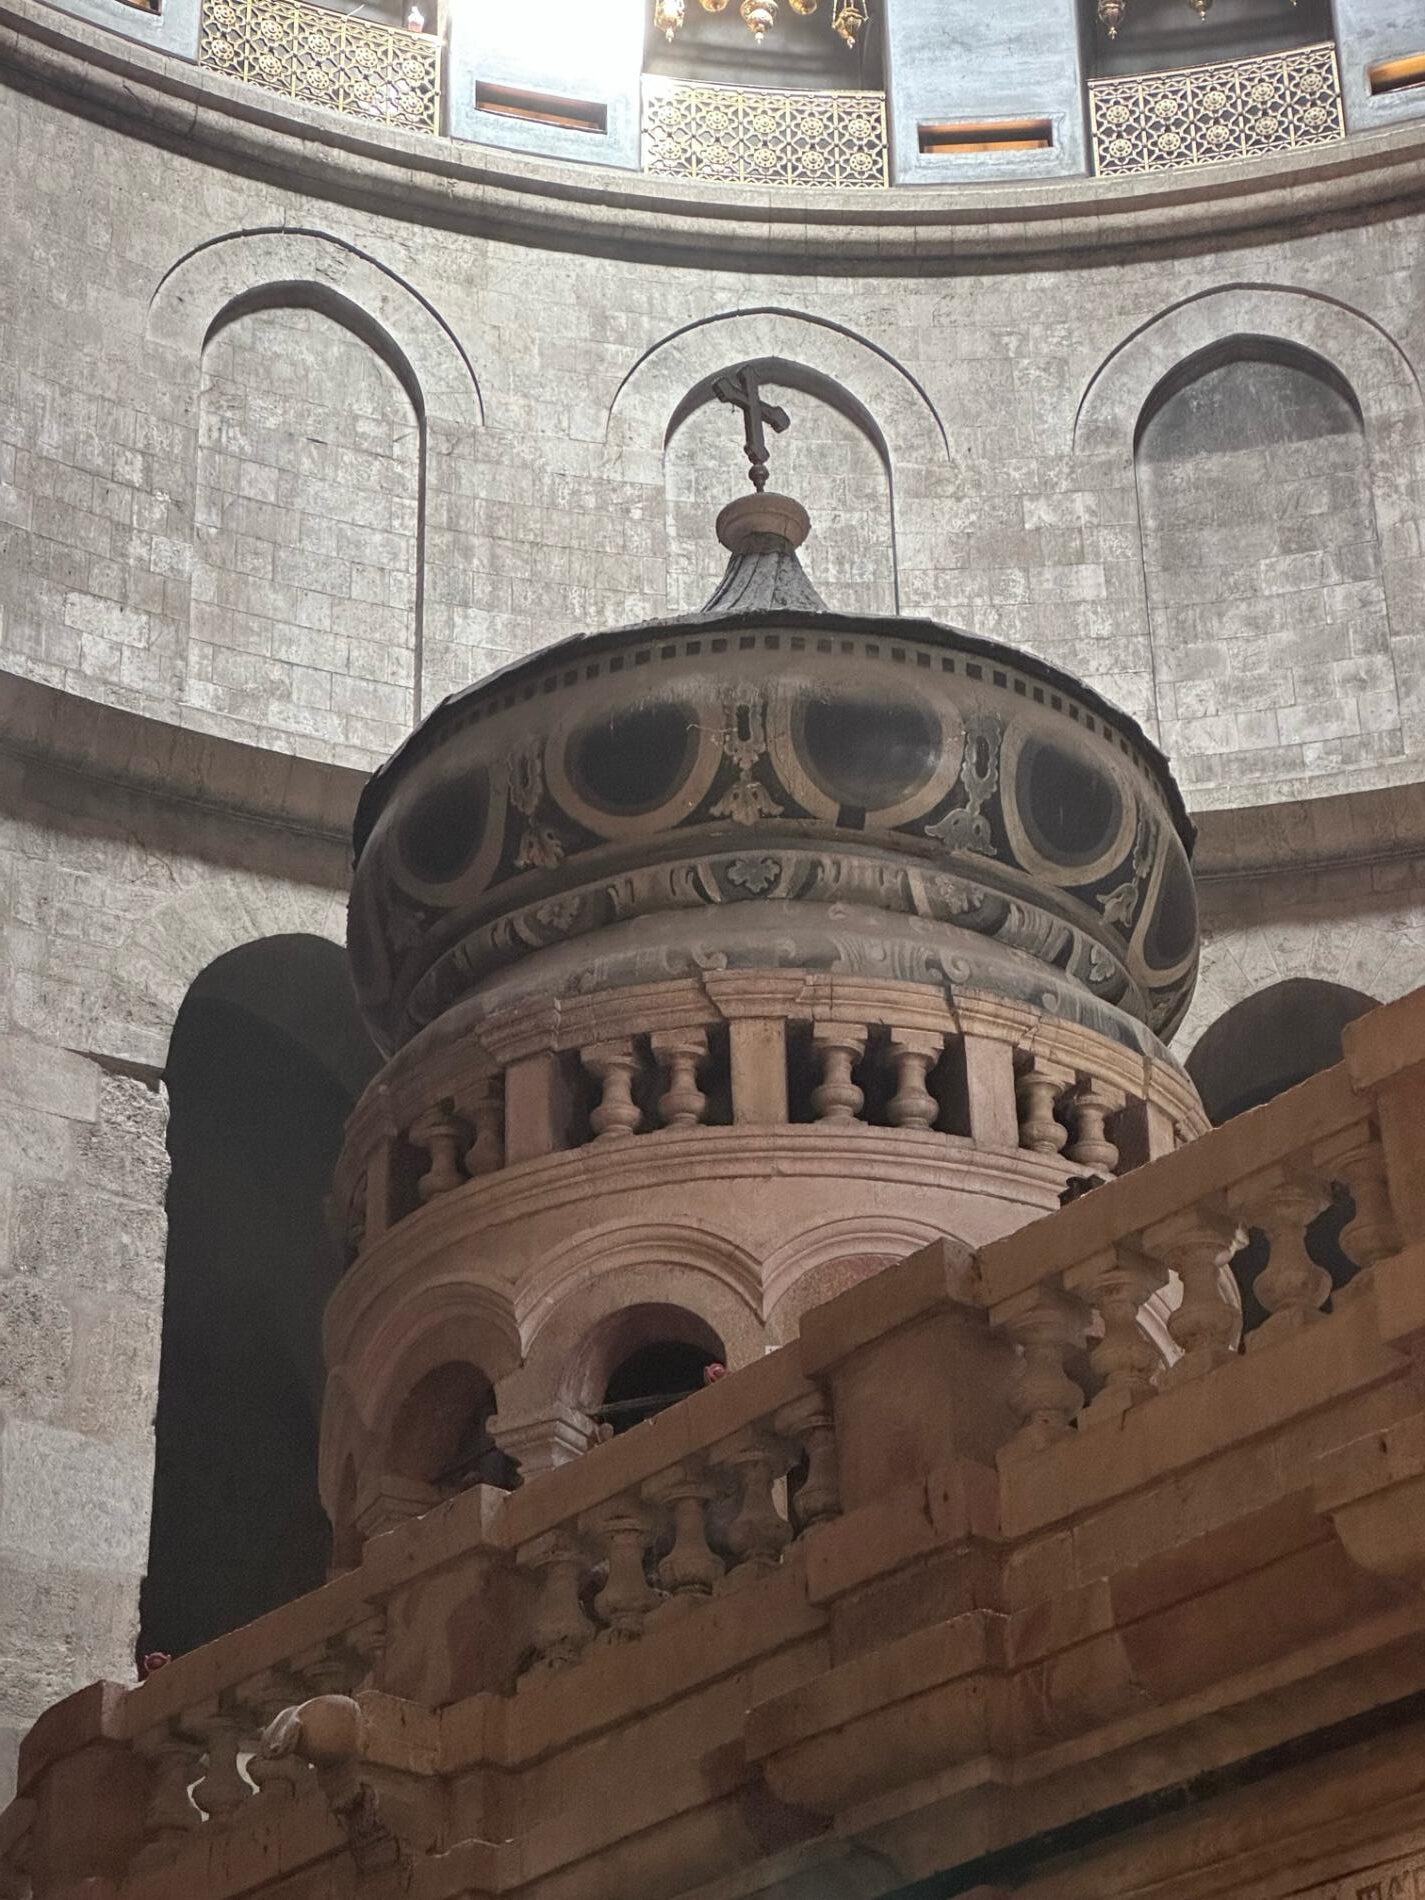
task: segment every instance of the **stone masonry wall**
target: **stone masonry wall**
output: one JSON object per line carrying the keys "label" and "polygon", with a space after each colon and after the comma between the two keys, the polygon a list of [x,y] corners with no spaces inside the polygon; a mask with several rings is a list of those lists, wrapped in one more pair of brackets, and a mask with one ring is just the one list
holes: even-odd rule
{"label": "stone masonry wall", "polygon": [[[711,519],[745,484],[736,420],[712,406],[667,436],[680,402],[711,372],[752,354],[794,365],[792,438],[773,442],[773,468],[812,508],[807,566],[831,605],[883,610],[899,602],[1026,648],[1080,674],[1167,739],[1200,807],[1299,799],[1420,777],[1425,741],[1425,421],[1417,375],[1425,359],[1425,220],[1404,206],[1327,229],[1299,220],[1270,235],[1043,269],[939,268],[882,277],[627,261],[602,250],[521,248],[459,223],[435,228],[284,186],[282,166],[230,173],[0,78],[0,669],[0,729],[20,691],[55,695],[24,737],[0,740],[0,1762],[38,1709],[85,1678],[128,1672],[144,1550],[162,1278],[165,1048],[188,986],[224,951],[287,931],[342,936],[344,768],[373,766],[422,704],[560,636],[692,606],[721,569]],[[1341,584],[1375,590],[1332,618],[1333,656],[1283,666],[1314,588],[1200,603],[1214,637],[1188,642],[1171,615],[1150,614],[1144,557],[1163,546],[1140,515],[1139,420],[1164,376],[1240,334],[1314,351],[1350,389],[1362,416],[1349,467],[1325,466],[1319,437],[1292,450],[1370,572]],[[1211,884],[1204,982],[1181,1046],[1251,988],[1290,974],[1324,974],[1386,999],[1425,980],[1425,852],[1408,840],[1340,852],[1334,866]],[[1302,725],[1356,665],[1393,744],[1352,752]],[[323,824],[284,812],[280,792],[316,758],[335,789]],[[1278,733],[1298,729],[1264,769],[1261,716],[1240,681],[1267,672]],[[135,718],[110,742],[87,741],[96,702]],[[179,787],[176,762],[196,733],[213,745]],[[839,407],[805,391],[818,375],[837,384]],[[82,772],[44,761],[50,750],[82,753]],[[1247,638],[1275,657],[1245,667]],[[238,817],[252,788],[266,815]]]}

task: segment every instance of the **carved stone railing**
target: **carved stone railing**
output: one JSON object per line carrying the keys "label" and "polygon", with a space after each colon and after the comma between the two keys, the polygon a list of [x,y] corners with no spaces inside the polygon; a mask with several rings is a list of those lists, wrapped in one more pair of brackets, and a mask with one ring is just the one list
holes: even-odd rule
{"label": "carved stone railing", "polygon": [[441,43],[438,39],[299,0],[204,0],[199,55],[201,67],[280,95],[387,126],[436,133],[440,132]]}
{"label": "carved stone railing", "polygon": [[1069,1175],[1125,1173],[1202,1132],[1207,1124],[1189,1084],[1170,1062],[994,997],[960,996],[952,1005],[925,986],[787,975],[726,973],[554,1004],[533,1004],[471,1026],[453,1015],[400,1053],[363,1097],[351,1119],[334,1187],[333,1216],[354,1257],[420,1209],[531,1160],[592,1145],[610,1151],[660,1134],[751,1125],[788,1131],[873,1126],[939,1136],[962,1147],[1036,1155]]}
{"label": "carved stone railing", "polygon": [[813,188],[883,187],[889,182],[885,95],[869,90],[795,90],[695,84],[645,74],[643,81],[643,170],[651,174],[723,184],[786,185]]}
{"label": "carved stone railing", "polygon": [[[797,1339],[510,1495],[478,1487],[369,1542],[356,1569],[324,1589],[170,1664],[137,1688],[95,1684],[44,1715],[21,1749],[19,1797],[0,1819],[0,1893],[43,1900],[346,1891],[348,1856],[363,1892],[621,1892],[651,1837],[665,1856],[643,1884],[671,1889],[695,1860],[701,1884],[768,1892],[791,1872],[815,1885],[828,1842],[913,1875],[963,1865],[966,1843],[1039,1844],[1129,1794],[1155,1819],[1158,1793],[1239,1763],[1312,1763],[1329,1738],[1330,1800],[1290,1824],[1342,1867],[1339,1824],[1361,1790],[1363,1834],[1414,1822],[1411,1732],[1366,1727],[1385,1702],[1413,1721],[1425,1688],[1425,1436],[1418,1390],[1425,1353],[1425,997],[1352,1024],[1339,1068],[976,1254],[937,1242],[804,1314]],[[1337,1187],[1351,1197],[1332,1291],[1303,1239]],[[1246,1331],[1223,1271],[1246,1228],[1257,1234]],[[1141,1328],[1146,1302],[1177,1287],[1162,1353]],[[1213,1891],[1240,1887],[1243,1837],[1235,1822]],[[1119,1890],[1123,1859],[1083,1871],[1083,1892]],[[1223,1831],[1209,1812],[1187,1850]],[[696,1112],[684,1073],[674,1113]]]}
{"label": "carved stone railing", "polygon": [[1337,142],[1346,137],[1335,45],[1328,42],[1243,60],[1089,82],[1090,124],[1095,172],[1104,176],[1187,169]]}
{"label": "carved stone railing", "polygon": [[[979,1263],[991,1324],[1018,1348],[1012,1406],[1021,1424],[1009,1451],[1032,1452],[1120,1417],[1125,1410],[1227,1363],[1237,1352],[1264,1349],[1322,1321],[1328,1305],[1360,1296],[1366,1272],[1400,1244],[1379,1128],[1372,1102],[1355,1088],[1344,1064],[1302,1085],[1283,1100],[1232,1121],[1139,1175],[1112,1182],[1064,1212],[1052,1226],[1037,1225],[983,1248]],[[1247,1286],[1255,1319],[1245,1319],[1233,1263],[1257,1262]],[[1316,1223],[1335,1205],[1340,1216],[1328,1237]],[[1336,1281],[1320,1259],[1334,1258]],[[1166,1332],[1150,1321],[1166,1313]]]}

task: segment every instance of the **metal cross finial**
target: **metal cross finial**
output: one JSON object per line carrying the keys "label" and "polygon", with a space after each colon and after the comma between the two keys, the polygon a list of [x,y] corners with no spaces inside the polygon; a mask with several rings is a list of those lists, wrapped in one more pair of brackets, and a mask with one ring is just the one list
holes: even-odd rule
{"label": "metal cross finial", "polygon": [[762,401],[756,369],[752,363],[745,363],[713,382],[712,392],[718,399],[742,410],[745,422],[745,449],[749,464],[749,480],[759,493],[766,487],[768,454],[763,424],[780,433],[789,426],[790,419],[785,409]]}

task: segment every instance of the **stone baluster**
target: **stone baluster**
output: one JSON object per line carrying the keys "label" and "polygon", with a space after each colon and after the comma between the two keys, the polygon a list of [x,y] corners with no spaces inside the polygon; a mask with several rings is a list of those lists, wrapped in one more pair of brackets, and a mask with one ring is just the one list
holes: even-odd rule
{"label": "stone baluster", "polygon": [[192,1792],[192,1799],[203,1814],[212,1822],[222,1821],[243,1807],[254,1796],[254,1790],[238,1765],[248,1725],[234,1712],[223,1707],[194,1718],[190,1724],[204,1739],[206,1758],[205,1768]]}
{"label": "stone baluster", "polygon": [[582,1052],[582,1063],[601,1084],[601,1102],[591,1113],[590,1120],[596,1139],[608,1141],[625,1138],[637,1132],[642,1120],[642,1112],[632,1098],[633,1081],[638,1071],[638,1059],[631,1039],[592,1044]]}
{"label": "stone baluster", "polygon": [[497,1070],[480,1075],[460,1104],[463,1116],[474,1133],[464,1155],[464,1164],[467,1175],[474,1179],[499,1171],[505,1164],[504,1131],[504,1094],[503,1077]]}
{"label": "stone baluster", "polygon": [[580,1598],[580,1585],[587,1566],[583,1543],[569,1527],[546,1533],[519,1552],[519,1567],[538,1576],[538,1591],[530,1623],[530,1645],[534,1655],[532,1670],[547,1671],[565,1667],[576,1661],[593,1639],[595,1631]]}
{"label": "stone baluster", "polygon": [[778,1435],[797,1446],[806,1459],[806,1471],[793,1503],[798,1534],[841,1514],[839,1474],[833,1422],[828,1403],[817,1394],[794,1402],[780,1411],[773,1422]]}
{"label": "stone baluster", "polygon": [[1306,1248],[1306,1227],[1331,1201],[1326,1180],[1292,1166],[1277,1166],[1262,1171],[1236,1184],[1226,1197],[1233,1212],[1245,1223],[1264,1230],[1270,1249],[1267,1263],[1257,1275],[1252,1290],[1269,1316],[1245,1340],[1249,1351],[1271,1343],[1325,1317],[1321,1310],[1331,1293],[1331,1275],[1310,1258]]}
{"label": "stone baluster", "polygon": [[146,1867],[173,1854],[192,1831],[202,1826],[205,1816],[195,1805],[189,1791],[202,1774],[202,1747],[195,1741],[167,1727],[144,1739],[140,1746],[151,1770],[150,1794],[145,1811],[145,1843],[135,1861],[135,1867]]}
{"label": "stone baluster", "polygon": [[732,1472],[737,1489],[738,1506],[726,1532],[726,1542],[734,1560],[719,1588],[739,1588],[775,1570],[793,1531],[777,1507],[774,1488],[786,1465],[785,1453],[778,1439],[755,1427],[739,1434],[714,1454],[715,1463]]}
{"label": "stone baluster", "polygon": [[655,1506],[670,1512],[674,1541],[657,1568],[657,1580],[667,1599],[650,1614],[651,1624],[670,1620],[710,1595],[724,1573],[724,1564],[708,1545],[706,1521],[707,1506],[717,1493],[717,1486],[702,1466],[689,1464],[676,1467],[647,1482],[643,1493]]}
{"label": "stone baluster", "polygon": [[690,1128],[702,1122],[707,1106],[707,1096],[698,1088],[697,1073],[708,1057],[707,1035],[703,1029],[692,1028],[678,1031],[655,1033],[651,1039],[652,1054],[666,1073],[667,1084],[658,1101],[659,1118],[668,1128]]}
{"label": "stone baluster", "polygon": [[1369,1122],[1361,1121],[1316,1147],[1312,1159],[1327,1179],[1339,1181],[1350,1194],[1356,1211],[1339,1236],[1342,1249],[1363,1273],[1375,1265],[1377,1261],[1399,1250],[1400,1242],[1390,1196],[1384,1153],[1376,1131]]}
{"label": "stone baluster", "polygon": [[1100,1174],[1113,1175],[1119,1164],[1119,1148],[1107,1135],[1107,1120],[1124,1107],[1126,1097],[1091,1077],[1083,1077],[1064,1099],[1063,1110],[1069,1125],[1069,1141],[1063,1152],[1069,1161]]}
{"label": "stone baluster", "polygon": [[1084,1404],[1084,1392],[1065,1370],[1067,1357],[1082,1346],[1090,1320],[1083,1302],[1050,1281],[1029,1289],[1005,1303],[996,1313],[995,1322],[1020,1350],[1009,1398],[1011,1408],[1020,1421],[1020,1428],[1005,1449],[1018,1454],[1040,1450],[1068,1433]]}
{"label": "stone baluster", "polygon": [[645,1572],[645,1554],[649,1541],[650,1519],[641,1501],[632,1495],[616,1499],[592,1513],[588,1521],[589,1532],[602,1543],[607,1566],[606,1581],[594,1599],[594,1609],[604,1626],[594,1640],[601,1645],[631,1641],[642,1634],[645,1620],[661,1601],[658,1592],[649,1585]]}
{"label": "stone baluster", "polygon": [[350,1656],[336,1640],[327,1638],[295,1656],[290,1663],[291,1674],[300,1685],[303,1699],[319,1696],[349,1693],[353,1683],[353,1671]]}
{"label": "stone baluster", "polygon": [[1058,1155],[1069,1140],[1067,1128],[1056,1118],[1055,1110],[1059,1099],[1072,1079],[1067,1072],[1034,1057],[1016,1076],[1015,1091],[1019,1109],[1019,1139],[1021,1148],[1043,1155]]}
{"label": "stone baluster", "polygon": [[897,1089],[887,1106],[887,1116],[892,1126],[926,1130],[932,1128],[940,1112],[940,1105],[927,1086],[927,1076],[944,1052],[944,1037],[937,1033],[894,1029],[890,1041],[890,1053],[896,1066]]}
{"label": "stone baluster", "polygon": [[[311,1766],[297,1754],[268,1755],[259,1746],[246,1764],[246,1774],[267,1806],[288,1802],[295,1796],[298,1786],[312,1774]],[[239,1693],[243,1708],[251,1717],[258,1732],[264,1731],[275,1718],[304,1698],[295,1680],[274,1668],[242,1686]]]}
{"label": "stone baluster", "polygon": [[844,1124],[859,1118],[864,1102],[864,1092],[852,1079],[853,1068],[863,1055],[867,1038],[866,1026],[834,1022],[820,1022],[813,1025],[813,1042],[822,1063],[822,1081],[812,1092],[811,1103],[817,1119],[823,1122]]}
{"label": "stone baluster", "polygon": [[1163,1383],[1178,1383],[1203,1374],[1230,1360],[1240,1325],[1240,1309],[1233,1296],[1228,1264],[1244,1240],[1243,1229],[1226,1209],[1200,1206],[1155,1225],[1142,1234],[1143,1251],[1176,1272],[1182,1287],[1182,1300],[1168,1320],[1168,1332],[1183,1355],[1163,1376]]}
{"label": "stone baluster", "polygon": [[411,1126],[410,1138],[413,1145],[425,1151],[429,1158],[429,1165],[418,1181],[417,1194],[424,1203],[459,1186],[462,1180],[459,1158],[469,1133],[454,1113],[451,1102],[443,1102],[421,1115]]}
{"label": "stone baluster", "polygon": [[1065,1285],[1099,1313],[1103,1331],[1088,1355],[1097,1390],[1091,1402],[1078,1416],[1079,1429],[1117,1419],[1124,1410],[1153,1394],[1155,1377],[1162,1371],[1161,1355],[1138,1321],[1144,1304],[1167,1282],[1167,1267],[1122,1243],[1090,1258],[1065,1276]]}

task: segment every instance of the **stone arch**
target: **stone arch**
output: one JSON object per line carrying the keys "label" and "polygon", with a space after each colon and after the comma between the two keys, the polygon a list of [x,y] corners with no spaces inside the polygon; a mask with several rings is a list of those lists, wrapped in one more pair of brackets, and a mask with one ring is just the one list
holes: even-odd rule
{"label": "stone arch", "polygon": [[1405,351],[1382,326],[1344,302],[1304,288],[1242,282],[1198,293],[1156,314],[1116,345],[1090,377],[1074,417],[1073,446],[1080,453],[1131,458],[1140,418],[1154,391],[1181,363],[1244,338],[1272,339],[1330,363],[1353,391],[1370,437],[1379,428],[1421,411],[1421,380]]}
{"label": "stone arch", "polygon": [[[1245,284],[1198,294],[1160,314],[1119,344],[1089,381],[1075,422],[1075,447],[1103,460],[1105,486],[1131,474],[1140,545],[1148,677],[1160,739],[1192,796],[1307,780],[1322,788],[1345,788],[1402,756],[1406,742],[1393,632],[1405,623],[1407,577],[1394,566],[1410,538],[1382,535],[1379,498],[1402,479],[1393,464],[1402,430],[1421,432],[1420,388],[1411,361],[1379,325],[1335,299],[1296,289]],[[1415,503],[1400,492],[1391,515],[1409,514]]]}
{"label": "stone arch", "polygon": [[345,900],[339,893],[268,880],[259,875],[230,870],[190,886],[169,902],[139,916],[116,950],[102,1014],[102,1046],[106,1054],[159,1071],[165,1066],[172,1029],[186,996],[202,973],[230,952],[278,930],[343,945],[345,934]]}
{"label": "stone arch", "polygon": [[580,1334],[611,1305],[608,1290],[616,1284],[635,1289],[634,1297],[656,1299],[659,1273],[697,1297],[692,1308],[734,1347],[721,1322],[725,1321],[733,1335],[750,1341],[760,1324],[761,1278],[757,1261],[737,1244],[705,1229],[669,1224],[610,1223],[585,1233],[553,1254],[522,1283],[513,1308],[528,1362],[545,1349],[546,1335],[573,1327]]}
{"label": "stone arch", "polygon": [[[670,477],[669,457],[686,426],[710,400],[711,383],[733,363],[757,360],[774,387],[801,392],[837,418],[847,431],[842,461],[858,440],[866,451],[860,500],[866,500],[866,470],[875,467],[884,486],[890,569],[885,606],[900,609],[901,586],[898,550],[907,511],[897,492],[898,476],[913,468],[926,477],[949,463],[948,440],[942,420],[922,384],[888,353],[841,324],[793,310],[771,306],[718,314],[694,320],[650,347],[624,376],[610,406],[606,438],[627,477],[662,484]],[[707,539],[707,522],[670,524],[670,546],[697,550]],[[736,487],[736,460],[728,458],[728,492]],[[804,496],[812,510],[815,535],[817,496]],[[831,535],[822,561],[830,558],[835,535]],[[807,556],[816,571],[815,542]],[[859,549],[864,562],[874,549]]]}
{"label": "stone arch", "polygon": [[483,400],[471,361],[449,325],[414,287],[378,259],[342,239],[314,229],[273,226],[225,234],[197,246],[169,267],[152,295],[147,313],[146,338],[196,361],[210,333],[229,308],[257,295],[304,295],[343,309],[357,329],[378,339],[412,390],[412,399],[428,422],[435,419],[462,431],[484,425]]}
{"label": "stone arch", "polygon": [[[926,1245],[948,1238],[927,1222],[897,1215],[835,1221],[798,1236],[775,1251],[763,1264],[764,1303],[769,1345],[781,1345],[796,1335],[804,1312]],[[962,1247],[965,1264],[971,1260],[972,1249]],[[952,1248],[961,1248],[961,1242],[950,1240]]]}
{"label": "stone arch", "polygon": [[320,230],[266,228],[211,239],[173,264],[153,294],[147,314],[147,343],[171,359],[174,382],[195,392],[170,490],[193,496],[193,567],[188,648],[180,671],[182,695],[228,735],[333,757],[355,748],[374,763],[398,743],[423,710],[427,631],[437,643],[448,630],[440,593],[435,573],[450,564],[442,501],[452,492],[456,455],[483,419],[480,391],[468,358],[450,327],[409,283],[369,254]]}
{"label": "stone arch", "polygon": [[1382,1002],[1392,1001],[1425,984],[1425,944],[1421,941],[1418,918],[1409,906],[1384,905],[1327,916],[1310,911],[1263,916],[1254,908],[1249,922],[1218,931],[1209,927],[1205,935],[1198,984],[1189,1013],[1174,1040],[1174,1049],[1183,1060],[1209,1028],[1237,1004],[1285,980],[1304,978],[1337,985]]}
{"label": "stone arch", "polygon": [[1376,1007],[1379,1000],[1355,988],[1317,978],[1292,977],[1261,988],[1228,1008],[1197,1039],[1184,1064],[1214,1125],[1272,1098],[1343,1059],[1342,1032],[1347,1024]]}
{"label": "stone arch", "polygon": [[[322,1499],[340,1535],[350,1526],[339,1514],[340,1487],[346,1463],[353,1462],[358,1476],[358,1506],[365,1506],[388,1477],[390,1435],[400,1408],[427,1377],[446,1364],[459,1363],[475,1369],[492,1390],[520,1364],[520,1340],[506,1296],[497,1289],[453,1277],[430,1281],[396,1301],[387,1301],[380,1320],[364,1329],[359,1347],[351,1359],[330,1368],[323,1399],[319,1466]],[[437,1501],[433,1492],[425,1504]]]}

